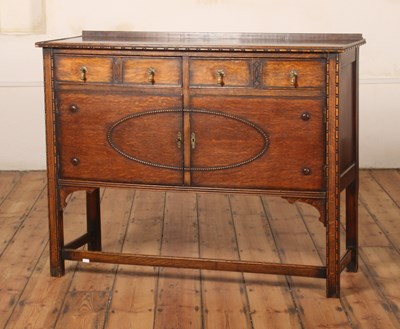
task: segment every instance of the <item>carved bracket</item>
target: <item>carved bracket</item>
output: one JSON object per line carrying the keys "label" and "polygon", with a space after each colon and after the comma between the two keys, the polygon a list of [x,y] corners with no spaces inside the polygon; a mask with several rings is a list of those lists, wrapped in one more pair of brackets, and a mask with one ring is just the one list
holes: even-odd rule
{"label": "carved bracket", "polygon": [[320,214],[319,221],[326,226],[326,200],[324,199],[305,198],[297,197],[282,197],[285,199],[291,204],[295,203],[296,202],[301,202],[309,204],[318,210],[319,214]]}
{"label": "carved bracket", "polygon": [[99,188],[93,188],[87,187],[89,188],[81,187],[59,187],[58,193],[59,195],[58,206],[60,210],[64,210],[68,203],[67,200],[68,196],[72,193],[78,191],[85,191],[88,193],[92,193],[98,189]]}

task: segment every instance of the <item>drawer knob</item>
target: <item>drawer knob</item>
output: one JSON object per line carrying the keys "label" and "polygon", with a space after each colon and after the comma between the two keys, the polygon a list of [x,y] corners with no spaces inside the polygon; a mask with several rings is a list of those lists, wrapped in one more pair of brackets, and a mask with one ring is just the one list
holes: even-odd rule
{"label": "drawer knob", "polygon": [[78,105],[77,107],[74,103],[73,105],[70,106],[70,112],[75,113],[79,111]]}
{"label": "drawer knob", "polygon": [[217,80],[217,84],[221,85],[219,86],[224,86],[225,82],[224,84],[224,78],[225,74],[224,70],[217,70],[216,73]]}
{"label": "drawer knob", "polygon": [[310,113],[306,112],[305,112],[301,114],[301,118],[303,121],[307,121],[309,120],[311,116]]}
{"label": "drawer knob", "polygon": [[307,176],[310,175],[311,175],[311,169],[306,167],[302,169],[303,174]]}
{"label": "drawer knob", "polygon": [[81,68],[80,66],[80,80],[85,82],[87,79],[87,74],[88,70],[86,66],[82,66]]}
{"label": "drawer knob", "polygon": [[155,84],[155,69],[152,67],[151,67],[147,69],[148,81],[150,83],[153,85]]}
{"label": "drawer knob", "polygon": [[72,160],[71,161],[72,165],[77,166],[78,166],[80,162],[79,158],[75,157],[74,157],[70,159]]}
{"label": "drawer knob", "polygon": [[292,70],[289,75],[290,79],[290,83],[293,87],[297,87],[298,85],[298,75],[297,71],[293,70]]}

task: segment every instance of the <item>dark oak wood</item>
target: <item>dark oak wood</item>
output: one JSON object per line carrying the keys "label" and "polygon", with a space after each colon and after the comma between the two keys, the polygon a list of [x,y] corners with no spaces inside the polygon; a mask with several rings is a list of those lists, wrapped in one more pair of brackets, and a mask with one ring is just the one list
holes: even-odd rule
{"label": "dark oak wood", "polygon": [[233,51],[271,51],[284,52],[291,51],[308,52],[312,51],[319,52],[343,52],[352,47],[356,47],[366,43],[361,34],[342,34],[284,33],[229,33],[207,32],[142,32],[120,31],[83,31],[82,36],[61,39],[37,43],[41,47],[63,48],[67,47],[72,48],[91,49],[89,48],[103,49],[106,47],[120,47],[120,49],[155,50],[162,48],[173,50],[218,51],[224,50]]}
{"label": "dark oak wood", "polygon": [[268,60],[263,63],[262,80],[264,87],[281,88],[292,88],[291,79],[288,79],[288,72],[296,72],[295,88],[322,88],[325,84],[325,70],[326,70],[324,61],[290,60],[284,59],[286,60]]}
{"label": "dark oak wood", "polygon": [[[349,271],[357,271],[358,235],[358,49],[365,41],[360,34],[273,34],[251,33],[181,33],[84,31],[82,36],[36,43],[44,49],[47,148],[51,273],[55,276],[63,275],[65,259],[144,265],[229,270],[326,278],[327,297],[340,297],[340,273],[346,266]],[[102,250],[99,188],[114,186],[189,191],[239,193],[258,193],[281,196],[289,200],[309,203],[318,209],[321,221],[326,227],[326,266],[289,265],[240,261],[110,253]],[[87,197],[87,233],[64,245],[63,212],[67,196],[77,190],[85,190]],[[346,253],[340,258],[340,192],[346,188]],[[75,250],[87,243],[89,251]]]}
{"label": "dark oak wood", "polygon": [[[324,99],[317,99],[268,97],[218,96],[203,96],[191,96],[190,108],[208,109],[240,118],[245,118],[268,134],[268,148],[262,157],[245,165],[226,170],[208,171],[194,171],[192,175],[193,185],[198,186],[212,186],[243,188],[275,189],[324,191],[324,162],[325,158],[323,120]],[[197,146],[192,153],[193,167],[205,167],[230,165],[244,161],[256,155],[262,149],[264,142],[262,136],[256,129],[237,120],[206,113],[192,113],[192,130],[196,132]],[[306,121],[301,119],[302,113],[310,113],[310,119]],[[309,168],[313,174],[304,175],[303,168]]]}
{"label": "dark oak wood", "polygon": [[63,255],[66,259],[82,261],[91,261],[96,262],[154,266],[200,269],[227,271],[234,271],[254,273],[276,274],[311,277],[322,278],[326,278],[326,272],[325,267],[321,266],[298,265],[292,264],[284,264],[261,262],[256,262],[233,260],[225,260],[201,258],[182,257],[156,256],[133,254],[108,253],[89,251],[83,251],[64,248]]}
{"label": "dark oak wood", "polygon": [[100,200],[100,192],[99,188],[86,192],[87,226],[87,231],[90,237],[90,241],[88,243],[88,250],[95,251],[101,251],[102,249],[101,227]]}
{"label": "dark oak wood", "polygon": [[[231,59],[200,59],[191,59],[190,64],[190,86],[214,86],[221,85],[225,87],[243,87],[252,85],[251,76],[251,61],[247,59],[239,59],[235,60]],[[220,79],[217,75],[218,70],[222,76]],[[219,78],[220,82],[217,82]]]}

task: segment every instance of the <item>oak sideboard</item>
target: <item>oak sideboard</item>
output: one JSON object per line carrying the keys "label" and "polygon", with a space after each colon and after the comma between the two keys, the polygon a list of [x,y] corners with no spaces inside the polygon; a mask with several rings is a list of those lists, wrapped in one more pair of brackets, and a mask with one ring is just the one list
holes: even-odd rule
{"label": "oak sideboard", "polygon": [[[358,73],[359,46],[366,43],[361,34],[294,34],[139,32],[83,31],[82,36],[41,42],[35,45],[43,48],[45,97],[51,275],[58,276],[64,275],[66,260],[265,273],[322,278],[326,279],[327,297],[338,297],[340,293],[340,275],[343,270],[357,271],[358,245]],[[124,187],[184,191],[266,194],[285,198],[290,202],[306,202],[319,210],[321,224],[326,227],[326,266],[320,266],[135,254],[113,253],[102,250],[100,196],[100,187]],[[63,213],[68,195],[77,190],[86,190],[87,232],[72,241],[64,242]],[[345,189],[346,246],[340,248],[340,194]]]}

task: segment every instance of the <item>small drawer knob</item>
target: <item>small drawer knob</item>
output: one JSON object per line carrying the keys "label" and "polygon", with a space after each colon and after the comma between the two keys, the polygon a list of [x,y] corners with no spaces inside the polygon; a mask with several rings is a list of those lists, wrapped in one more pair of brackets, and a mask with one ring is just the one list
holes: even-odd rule
{"label": "small drawer knob", "polygon": [[303,121],[307,121],[309,120],[311,116],[310,113],[306,112],[305,112],[301,114],[301,118]]}
{"label": "small drawer knob", "polygon": [[297,87],[298,85],[298,75],[297,71],[293,70],[292,70],[289,75],[290,81],[290,85],[294,86],[292,87]]}
{"label": "small drawer knob", "polygon": [[77,166],[78,166],[80,162],[79,158],[75,157],[74,157],[70,159],[72,160],[71,161],[72,165]]}
{"label": "small drawer knob", "polygon": [[311,169],[306,167],[305,166],[302,170],[303,174],[307,176],[310,175],[311,175]]}
{"label": "small drawer knob", "polygon": [[79,109],[77,105],[73,104],[70,106],[70,112],[75,113],[79,111]]}
{"label": "small drawer knob", "polygon": [[217,84],[221,85],[219,86],[224,86],[225,83],[224,82],[225,73],[224,70],[217,70],[216,73],[217,80]]}
{"label": "small drawer knob", "polygon": [[148,82],[152,84],[153,86],[155,83],[155,68],[151,67],[147,69],[147,74]]}
{"label": "small drawer knob", "polygon": [[81,68],[80,66],[80,80],[85,82],[87,79],[87,74],[88,70],[86,66],[82,66]]}

